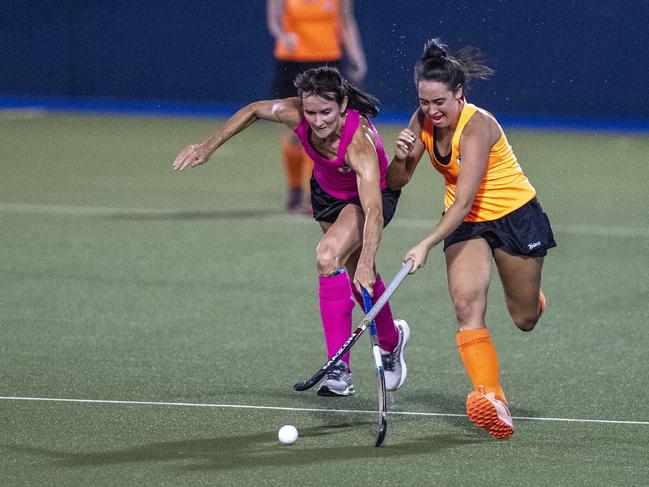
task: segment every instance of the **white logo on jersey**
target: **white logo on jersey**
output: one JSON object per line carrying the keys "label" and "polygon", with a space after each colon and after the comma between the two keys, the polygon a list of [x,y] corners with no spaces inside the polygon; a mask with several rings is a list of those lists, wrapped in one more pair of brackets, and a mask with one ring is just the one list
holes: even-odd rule
{"label": "white logo on jersey", "polygon": [[531,243],[527,245],[529,249],[529,250],[533,250],[533,249],[542,245],[541,242],[537,241],[538,242]]}
{"label": "white logo on jersey", "polygon": [[353,169],[347,165],[343,165],[343,166],[337,168],[338,172],[342,173],[343,174],[349,173]]}

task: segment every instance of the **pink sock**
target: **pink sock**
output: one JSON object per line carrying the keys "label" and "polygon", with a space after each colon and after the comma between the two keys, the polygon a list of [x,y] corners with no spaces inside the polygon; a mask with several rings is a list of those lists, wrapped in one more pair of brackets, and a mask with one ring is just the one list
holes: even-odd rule
{"label": "pink sock", "polygon": [[[347,273],[343,271],[339,274],[331,276],[319,276],[319,289],[320,309],[324,334],[327,350],[327,357],[331,358],[347,340],[351,334],[352,314],[354,305],[351,290],[351,285]],[[340,357],[345,363],[350,364],[350,356],[349,352]]]}
{"label": "pink sock", "polygon": [[[397,327],[395,326],[389,302],[388,301],[378,314],[375,319],[377,330],[377,334],[380,346],[384,350],[389,351],[393,351],[398,344],[399,334]],[[374,295],[372,298],[373,305],[385,291],[385,286],[380,275],[377,275],[376,282],[374,286]],[[363,309],[363,302],[362,295],[353,287],[353,293],[356,300]]]}

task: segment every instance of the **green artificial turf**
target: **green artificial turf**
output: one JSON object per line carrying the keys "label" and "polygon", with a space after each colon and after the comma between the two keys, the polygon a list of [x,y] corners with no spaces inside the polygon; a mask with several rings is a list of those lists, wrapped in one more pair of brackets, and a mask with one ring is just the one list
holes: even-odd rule
{"label": "green artificial turf", "polygon": [[[502,378],[517,429],[511,441],[495,442],[462,416],[469,383],[454,346],[455,329],[441,250],[433,250],[426,267],[404,281],[392,300],[394,314],[409,321],[413,333],[407,352],[409,376],[403,388],[390,396],[389,432],[383,449],[372,448],[376,427],[376,395],[369,346],[364,338],[353,349],[355,397],[334,400],[292,391],[292,384],[312,374],[325,359],[318,307],[314,256],[320,230],[309,218],[284,213],[285,193],[279,150],[280,128],[260,122],[225,145],[206,166],[181,173],[171,170],[171,161],[184,145],[201,140],[220,122],[213,120],[66,115],[49,115],[42,118],[0,120],[0,484],[13,485],[644,485],[649,474],[648,337],[645,329],[649,308],[649,164],[649,137],[594,133],[508,131],[508,137],[553,224],[558,244],[546,260],[543,285],[549,307],[534,333],[518,332],[507,314],[497,274],[493,277],[487,320],[499,354]],[[442,210],[442,181],[423,159],[384,235],[377,264],[387,282],[398,271],[404,253],[425,235]],[[293,446],[279,446],[275,435],[282,424],[295,424],[301,436]],[[399,127],[378,125],[389,152]]]}

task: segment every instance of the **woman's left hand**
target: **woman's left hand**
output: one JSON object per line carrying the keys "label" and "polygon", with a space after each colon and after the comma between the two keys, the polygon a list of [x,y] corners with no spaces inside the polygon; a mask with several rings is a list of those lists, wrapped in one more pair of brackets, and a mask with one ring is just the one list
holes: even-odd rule
{"label": "woman's left hand", "polygon": [[428,247],[423,241],[407,252],[403,260],[405,263],[409,260],[413,260],[413,265],[410,274],[414,274],[417,269],[424,267],[430,249]]}

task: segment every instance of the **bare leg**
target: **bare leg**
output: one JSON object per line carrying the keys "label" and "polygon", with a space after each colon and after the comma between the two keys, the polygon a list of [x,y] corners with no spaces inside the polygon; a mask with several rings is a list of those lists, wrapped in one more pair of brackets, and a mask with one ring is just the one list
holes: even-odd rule
{"label": "bare leg", "polygon": [[[362,210],[358,205],[349,204],[342,210],[335,223],[319,222],[324,233],[318,245],[316,253],[316,262],[319,274],[324,276],[331,275],[346,264],[351,254],[357,251],[362,246],[362,236],[365,218]],[[354,262],[354,272],[356,263]],[[352,279],[353,274],[349,274]]]}
{"label": "bare leg", "polygon": [[[316,260],[319,276],[319,288],[318,292],[321,316],[328,357],[332,356],[348,338],[351,332],[352,312],[354,305],[350,280],[346,273],[336,272],[343,267],[352,253],[356,252],[362,243],[362,227],[364,219],[362,210],[354,205],[348,205],[341,212],[335,223],[320,223],[324,234],[317,247]],[[350,356],[348,352],[340,359],[349,366],[350,362]],[[340,395],[348,395],[347,391]]]}
{"label": "bare leg", "polygon": [[503,287],[508,310],[516,326],[523,331],[530,331],[535,327],[540,315],[540,302],[539,297],[540,293],[542,270],[544,257],[527,257],[510,254],[500,249],[495,249],[494,257]]}
{"label": "bare leg", "polygon": [[484,320],[487,306],[487,293],[491,276],[492,262],[492,255],[490,247],[484,239],[479,238],[457,243],[447,248],[445,253],[447,268],[449,290],[455,309],[458,326],[462,330],[485,328]]}
{"label": "bare leg", "polygon": [[491,275],[493,257],[491,249],[484,239],[479,238],[453,244],[446,251],[446,256],[449,288],[455,309],[459,330],[456,339],[460,356],[474,389],[467,398],[467,415],[477,426],[488,430],[492,435],[503,438],[511,435],[513,431],[511,424],[503,424],[500,418],[494,410],[496,401],[507,402],[499,380],[499,366],[496,350],[485,324],[485,318],[487,303],[487,293]]}

